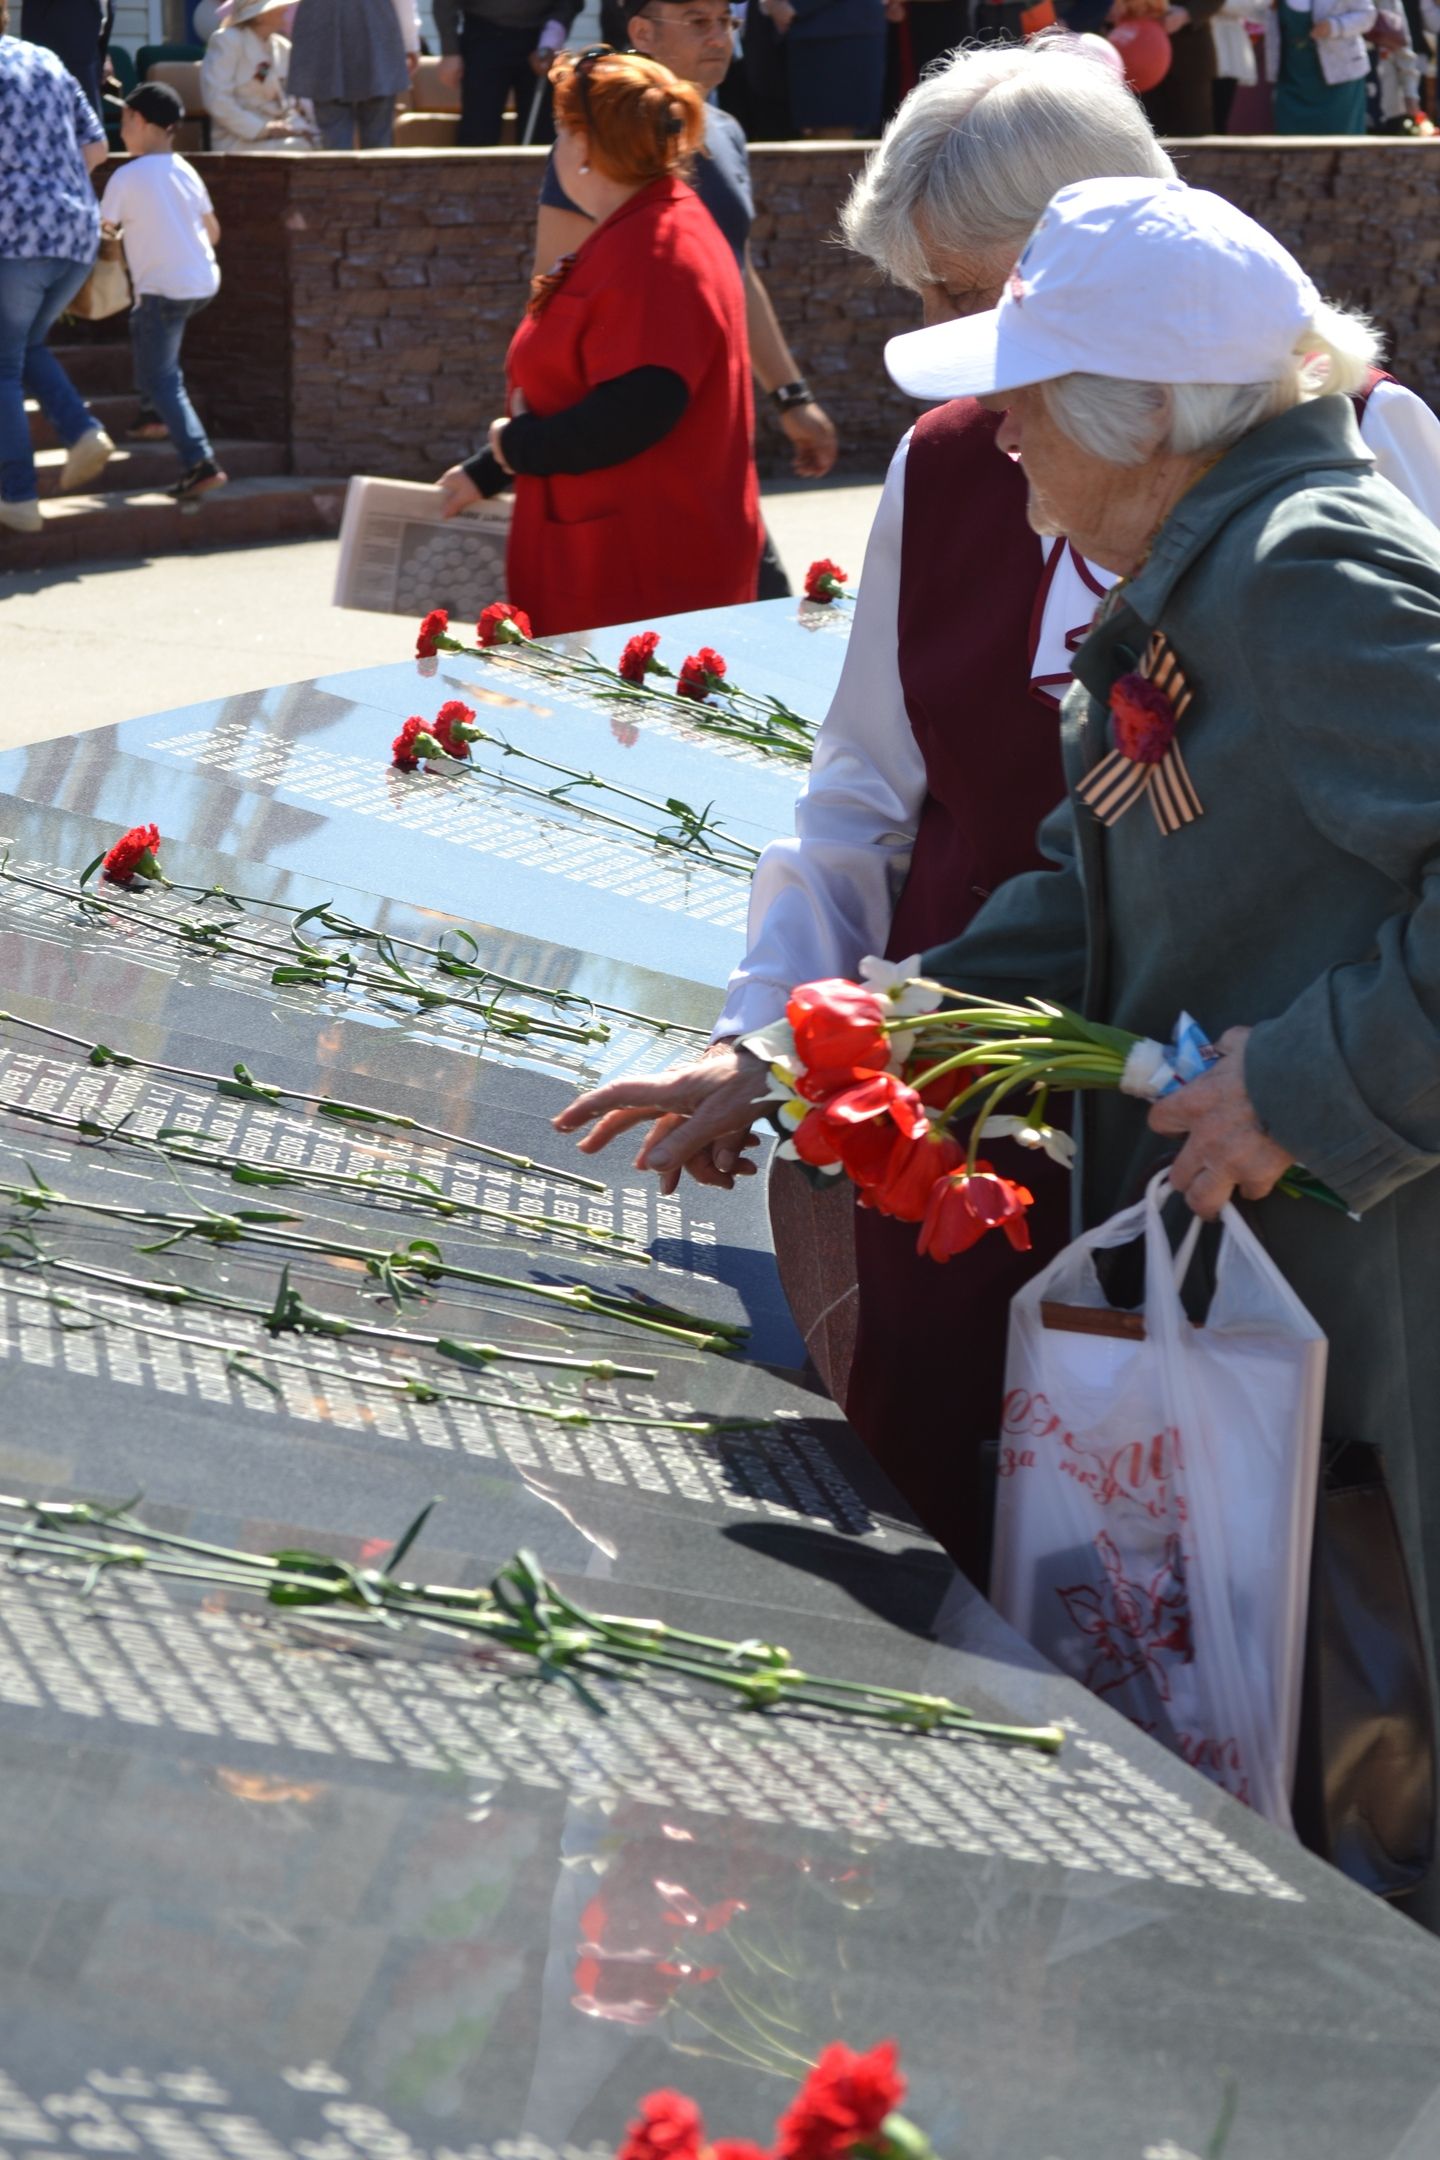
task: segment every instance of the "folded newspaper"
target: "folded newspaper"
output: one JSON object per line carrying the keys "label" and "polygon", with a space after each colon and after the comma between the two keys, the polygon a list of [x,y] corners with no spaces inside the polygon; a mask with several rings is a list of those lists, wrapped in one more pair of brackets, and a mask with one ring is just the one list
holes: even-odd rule
{"label": "folded newspaper", "polygon": [[445,607],[453,617],[475,619],[483,607],[505,596],[505,556],[512,506],[509,496],[490,500],[447,521],[440,517],[440,492],[433,486],[359,475],[350,480],[345,498],[334,605],[420,618],[433,607]]}

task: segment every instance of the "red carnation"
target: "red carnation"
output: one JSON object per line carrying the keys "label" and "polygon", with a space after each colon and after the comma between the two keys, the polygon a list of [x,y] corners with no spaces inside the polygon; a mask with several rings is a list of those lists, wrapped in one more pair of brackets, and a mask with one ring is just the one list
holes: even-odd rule
{"label": "red carnation", "polygon": [[843,597],[847,573],[841,566],[831,560],[822,558],[812,563],[807,571],[804,583],[804,593],[808,600],[823,604],[830,604]]}
{"label": "red carnation", "polygon": [[460,730],[473,727],[476,716],[474,710],[459,700],[449,700],[442,705],[431,726],[431,731],[445,753],[453,758],[468,758],[470,754],[469,742]]}
{"label": "red carnation", "polygon": [[492,603],[481,612],[477,625],[477,637],[482,648],[489,648],[499,643],[517,643],[531,638],[533,634],[529,617],[525,612],[507,603]]}
{"label": "red carnation", "polygon": [[127,885],[135,874],[164,883],[163,873],[156,857],[160,841],[159,827],[153,823],[128,830],[110,849],[103,858],[103,878]]}
{"label": "red carnation", "polygon": [[654,657],[659,643],[659,633],[652,630],[636,634],[627,641],[618,664],[618,672],[625,681],[638,685],[643,684],[647,673],[666,672],[656,665]]}
{"label": "red carnation", "polygon": [[918,1251],[941,1262],[969,1249],[992,1228],[1000,1227],[1014,1250],[1030,1250],[1031,1241],[1024,1213],[1033,1203],[1033,1196],[1026,1188],[993,1172],[990,1163],[981,1160],[972,1174],[958,1169],[934,1185],[918,1241]]}
{"label": "red carnation", "polygon": [[429,611],[422,620],[417,637],[416,658],[433,658],[439,649],[439,641],[448,635],[449,616],[447,610],[442,608]]}
{"label": "red carnation", "polygon": [[640,2102],[639,2117],[630,2123],[616,2160],[699,2160],[705,2132],[701,2111],[691,2099],[670,2089],[651,2093]]}
{"label": "red carnation", "polygon": [[393,764],[401,771],[414,771],[422,758],[436,758],[445,755],[442,745],[431,731],[430,724],[417,716],[408,718],[392,745]]}
{"label": "red carnation", "polygon": [[878,996],[845,979],[829,979],[797,986],[787,1002],[786,1015],[794,1035],[797,1058],[803,1070],[796,1088],[809,1099],[816,1100],[851,1082],[861,1072],[886,1070],[890,1059],[890,1047],[882,1027],[887,1007]]}
{"label": "red carnation", "polygon": [[716,2139],[709,2149],[709,2160],[770,2160],[770,2156],[764,2148],[745,2140]]}
{"label": "red carnation", "polygon": [[882,1177],[868,1187],[864,1195],[865,1203],[886,1215],[917,1224],[924,1220],[935,1183],[963,1163],[966,1151],[962,1143],[946,1130],[930,1127],[915,1136],[901,1135],[895,1140]]}
{"label": "red carnation", "polygon": [[904,2097],[905,2082],[896,2065],[896,2044],[891,2040],[862,2055],[837,2042],[826,2048],[795,2100],[777,2125],[775,2160],[841,2160],[857,2146],[877,2136],[884,2122]]}
{"label": "red carnation", "polygon": [[1156,765],[1165,757],[1176,732],[1176,713],[1169,697],[1144,676],[1135,671],[1120,678],[1111,689],[1108,702],[1112,714],[1116,747],[1131,761]]}
{"label": "red carnation", "polygon": [[694,654],[687,657],[681,668],[677,684],[677,694],[702,702],[711,691],[727,687],[725,679],[726,665],[724,658],[715,649],[703,646]]}

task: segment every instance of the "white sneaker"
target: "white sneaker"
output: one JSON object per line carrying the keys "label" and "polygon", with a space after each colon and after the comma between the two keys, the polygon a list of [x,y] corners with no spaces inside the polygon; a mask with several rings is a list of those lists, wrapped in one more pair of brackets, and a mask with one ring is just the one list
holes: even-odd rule
{"label": "white sneaker", "polygon": [[62,492],[80,487],[98,475],[115,452],[115,444],[103,427],[97,425],[85,433],[69,450],[62,470],[59,484]]}
{"label": "white sneaker", "polygon": [[0,526],[21,533],[32,533],[40,531],[43,526],[43,519],[38,500],[33,498],[27,501],[11,502],[0,501]]}

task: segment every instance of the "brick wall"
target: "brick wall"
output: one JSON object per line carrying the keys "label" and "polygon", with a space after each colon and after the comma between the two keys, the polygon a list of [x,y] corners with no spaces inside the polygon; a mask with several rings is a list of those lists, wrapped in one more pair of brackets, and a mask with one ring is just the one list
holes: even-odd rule
{"label": "brick wall", "polygon": [[[222,224],[223,292],[187,334],[187,368],[218,431],[289,441],[295,470],[317,474],[376,473],[427,479],[473,447],[500,406],[505,348],[525,297],[543,152],[522,150],[199,158]],[[1369,307],[1387,328],[1398,371],[1440,408],[1440,159],[1432,146],[1395,140],[1289,142],[1229,140],[1180,147],[1185,177],[1222,193],[1267,224],[1295,251],[1327,293]],[[752,243],[798,361],[839,424],[851,472],[878,473],[914,410],[887,385],[880,356],[885,338],[916,321],[915,304],[834,243],[835,217],[860,154],[842,145],[758,146],[752,154],[758,214]],[[784,471],[785,443],[767,412],[761,419],[761,466]]]}

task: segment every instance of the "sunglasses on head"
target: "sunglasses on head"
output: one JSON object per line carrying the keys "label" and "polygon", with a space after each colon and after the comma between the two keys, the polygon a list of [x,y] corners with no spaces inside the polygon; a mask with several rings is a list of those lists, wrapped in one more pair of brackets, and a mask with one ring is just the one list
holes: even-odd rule
{"label": "sunglasses on head", "polygon": [[601,43],[588,48],[577,57],[573,65],[573,74],[588,132],[592,119],[589,95],[589,78],[599,61],[612,56],[614,49],[610,45]]}

